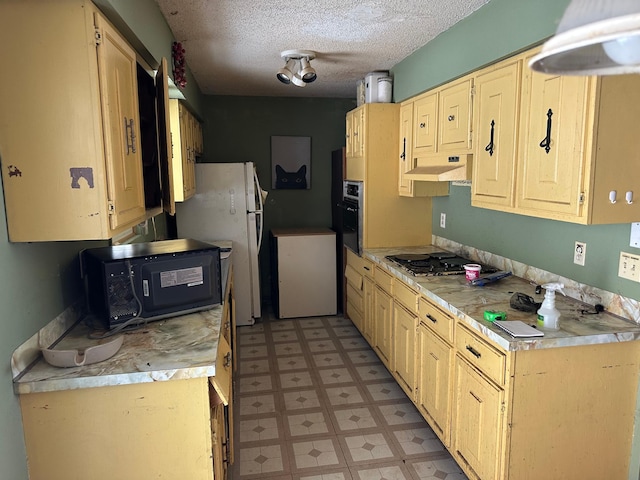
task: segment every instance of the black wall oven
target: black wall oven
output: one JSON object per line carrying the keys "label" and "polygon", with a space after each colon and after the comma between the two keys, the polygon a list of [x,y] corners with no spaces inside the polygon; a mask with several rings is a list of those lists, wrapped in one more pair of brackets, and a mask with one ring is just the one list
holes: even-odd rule
{"label": "black wall oven", "polygon": [[358,181],[344,180],[343,185],[342,214],[343,240],[343,244],[357,254],[361,256],[363,247],[362,244],[362,233],[363,221],[362,217],[363,211],[362,207],[363,191],[363,182]]}

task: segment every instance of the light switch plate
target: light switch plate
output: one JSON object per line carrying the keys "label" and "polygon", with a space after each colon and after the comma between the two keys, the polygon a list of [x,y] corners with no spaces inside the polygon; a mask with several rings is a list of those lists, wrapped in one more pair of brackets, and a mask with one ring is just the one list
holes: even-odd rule
{"label": "light switch plate", "polygon": [[630,245],[631,247],[640,248],[640,223],[633,223],[631,224]]}
{"label": "light switch plate", "polygon": [[585,266],[586,250],[586,243],[582,242],[576,241],[574,251],[574,264]]}
{"label": "light switch plate", "polygon": [[620,255],[619,267],[619,271],[618,276],[623,278],[637,282],[640,282],[640,256],[624,252],[621,252]]}

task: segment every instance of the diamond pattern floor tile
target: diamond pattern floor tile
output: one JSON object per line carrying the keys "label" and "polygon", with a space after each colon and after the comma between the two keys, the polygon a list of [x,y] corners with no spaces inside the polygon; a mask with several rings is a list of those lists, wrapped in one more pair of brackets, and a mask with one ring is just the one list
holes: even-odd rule
{"label": "diamond pattern floor tile", "polygon": [[250,327],[237,327],[238,369],[234,376],[235,388],[234,407],[235,461],[229,474],[229,480],[468,480],[459,467],[372,349],[349,320],[341,316],[277,320],[269,311],[258,323]]}

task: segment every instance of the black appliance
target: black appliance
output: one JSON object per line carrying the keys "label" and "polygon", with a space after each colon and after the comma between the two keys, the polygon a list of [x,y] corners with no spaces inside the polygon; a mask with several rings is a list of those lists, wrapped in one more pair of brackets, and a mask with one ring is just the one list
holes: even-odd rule
{"label": "black appliance", "polygon": [[89,311],[103,322],[109,329],[124,324],[135,324],[207,309],[221,303],[222,296],[221,281],[220,248],[210,244],[190,239],[171,240],[87,249],[80,252],[81,270]]}
{"label": "black appliance", "polygon": [[354,252],[360,256],[363,249],[363,234],[362,230],[363,224],[363,208],[362,210],[364,189],[363,182],[357,181],[345,180],[343,184],[342,215],[343,237],[343,244]]}
{"label": "black appliance", "polygon": [[[408,272],[415,276],[430,276],[457,275],[465,273],[464,264],[477,263],[453,253],[447,252],[432,252],[425,253],[389,255],[386,258]],[[499,269],[486,265],[482,265],[481,273],[495,273]]]}
{"label": "black appliance", "polygon": [[344,293],[346,289],[344,273],[346,265],[346,260],[344,252],[343,237],[342,201],[343,197],[343,182],[345,178],[346,170],[346,156],[345,147],[332,151],[331,186],[331,198],[332,228],[336,233],[336,271],[337,293],[337,313],[343,313],[346,309],[346,298]]}

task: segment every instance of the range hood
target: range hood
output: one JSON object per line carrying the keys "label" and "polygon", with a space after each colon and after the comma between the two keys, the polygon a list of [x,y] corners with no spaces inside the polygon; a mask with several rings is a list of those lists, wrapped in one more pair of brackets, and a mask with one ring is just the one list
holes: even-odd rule
{"label": "range hood", "polygon": [[440,155],[425,157],[420,157],[416,159],[416,166],[404,174],[405,179],[416,181],[442,182],[447,181],[471,180],[471,174],[472,154],[464,154],[462,155],[450,155],[444,156]]}

